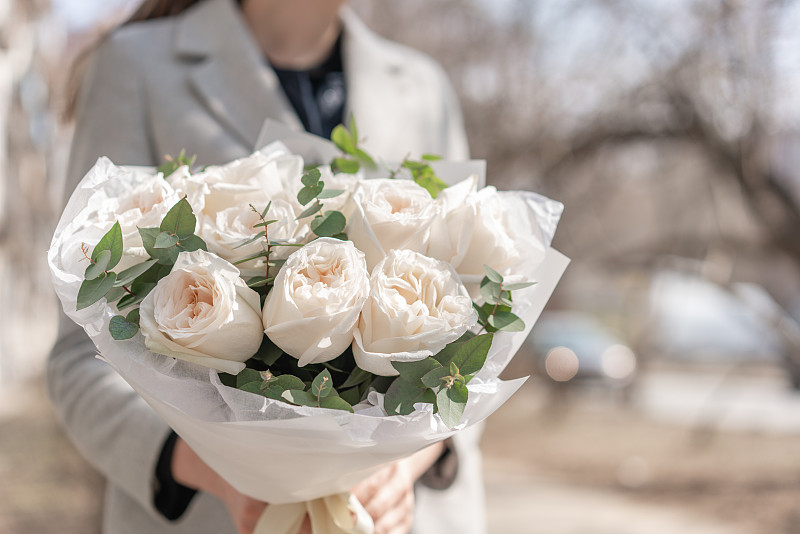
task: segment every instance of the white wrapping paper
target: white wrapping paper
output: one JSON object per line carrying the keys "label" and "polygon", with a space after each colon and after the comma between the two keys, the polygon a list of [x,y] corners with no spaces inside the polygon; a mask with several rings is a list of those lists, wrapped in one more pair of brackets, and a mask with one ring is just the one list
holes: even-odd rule
{"label": "white wrapping paper", "polygon": [[[385,416],[381,395],[374,392],[368,396],[373,405],[359,404],[355,413],[291,405],[221,385],[216,371],[149,352],[140,333],[128,341],[115,341],[108,332],[108,322],[115,313],[103,300],[81,311],[76,311],[76,299],[86,265],[80,243],[95,244],[106,230],[83,223],[92,191],[113,185],[105,182],[105,173],[92,171],[84,178],[70,200],[57,227],[48,255],[55,288],[67,315],[85,329],[101,355],[196,452],[209,465],[239,491],[251,497],[274,504],[306,501],[344,492],[385,463],[404,457],[481,421],[498,409],[526,380],[502,381],[496,378],[517,351],[544,307],[569,260],[550,247],[534,278],[538,284],[514,293],[515,311],[526,322],[525,332],[496,334],[486,365],[469,384],[470,399],[459,426],[448,430],[429,405],[420,404],[411,416]],[[525,199],[537,215],[548,244],[560,213],[560,204],[526,192]]]}

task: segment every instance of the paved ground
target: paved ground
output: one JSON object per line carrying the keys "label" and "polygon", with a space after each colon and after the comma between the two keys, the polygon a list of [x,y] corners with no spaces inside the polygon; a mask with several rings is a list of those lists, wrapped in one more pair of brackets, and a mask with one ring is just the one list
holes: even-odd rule
{"label": "paved ground", "polygon": [[[575,398],[550,397],[542,385],[533,381],[488,421],[484,442],[490,534],[800,534],[800,473],[798,457],[800,435],[758,431],[711,431],[707,428],[665,421],[644,411],[619,404],[606,392],[586,392]],[[102,482],[78,456],[57,427],[40,386],[35,385],[13,394],[0,396],[0,534],[96,534]],[[692,382],[671,374],[667,381]]]}

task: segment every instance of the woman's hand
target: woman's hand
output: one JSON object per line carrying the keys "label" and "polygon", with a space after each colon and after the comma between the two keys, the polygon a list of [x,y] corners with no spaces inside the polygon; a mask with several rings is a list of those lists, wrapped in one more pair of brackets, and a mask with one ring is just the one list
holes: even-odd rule
{"label": "woman's hand", "polygon": [[393,462],[350,489],[372,517],[375,523],[375,534],[408,534],[413,522],[414,496],[414,483],[439,457],[444,447],[444,443],[437,443],[409,457]]}
{"label": "woman's hand", "polygon": [[[174,447],[171,466],[173,478],[179,483],[191,488],[197,489],[214,495],[223,501],[236,527],[239,534],[252,534],[258,521],[268,504],[251,498],[239,492],[229,484],[206,464],[182,439],[178,438]],[[307,516],[298,534],[311,534],[310,522]]]}

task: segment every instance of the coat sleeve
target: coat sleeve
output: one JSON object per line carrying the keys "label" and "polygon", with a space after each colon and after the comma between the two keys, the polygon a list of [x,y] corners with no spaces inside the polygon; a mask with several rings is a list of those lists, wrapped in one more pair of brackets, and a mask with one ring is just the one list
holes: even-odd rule
{"label": "coat sleeve", "polygon": [[[161,449],[171,430],[109,365],[95,357],[96,349],[84,331],[62,313],[57,340],[48,360],[46,372],[48,392],[62,426],[85,458],[105,476],[109,483],[122,489],[152,514],[156,514],[153,504],[155,469]],[[99,156],[106,155],[118,164],[153,164],[145,118],[146,103],[135,64],[128,59],[130,48],[113,36],[100,45],[89,62],[85,75],[78,107],[78,117],[68,166],[66,190],[68,197],[79,181]]]}

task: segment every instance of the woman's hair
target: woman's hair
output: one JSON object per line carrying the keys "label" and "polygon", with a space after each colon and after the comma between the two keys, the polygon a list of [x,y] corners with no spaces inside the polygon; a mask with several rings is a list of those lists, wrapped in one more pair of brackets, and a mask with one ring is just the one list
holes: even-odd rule
{"label": "woman's hair", "polygon": [[[66,96],[63,109],[62,118],[66,123],[75,117],[78,96],[82,79],[85,71],[88,58],[98,45],[114,31],[116,27],[108,31],[103,31],[99,37],[77,55],[71,67],[66,89]],[[139,6],[121,25],[122,26],[132,23],[178,15],[202,0],[143,0]],[[241,4],[243,0],[236,0],[236,4]]]}

